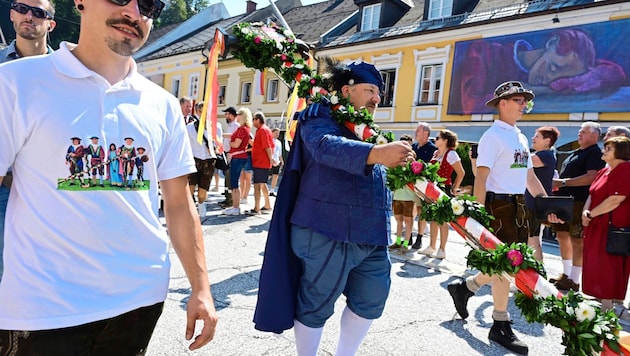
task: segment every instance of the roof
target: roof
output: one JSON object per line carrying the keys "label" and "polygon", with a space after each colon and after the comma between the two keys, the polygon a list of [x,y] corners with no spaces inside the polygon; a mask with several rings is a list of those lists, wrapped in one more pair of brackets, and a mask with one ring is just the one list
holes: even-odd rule
{"label": "roof", "polygon": [[539,0],[525,1],[514,4],[514,0],[479,0],[473,11],[433,20],[424,20],[425,0],[412,0],[415,6],[409,9],[393,26],[369,31],[357,32],[356,22],[345,32],[341,35],[336,37],[330,36],[324,39],[321,47],[333,47],[405,35],[416,34],[422,32],[434,31],[479,22],[492,21],[517,15],[527,15],[535,12],[552,11],[564,8],[593,4],[595,0]]}
{"label": "roof", "polygon": [[309,44],[316,44],[319,40],[322,34],[335,26],[349,16],[358,11],[358,9],[353,0],[331,0],[323,2],[304,6],[293,9],[284,14],[284,16],[293,33],[300,39]]}

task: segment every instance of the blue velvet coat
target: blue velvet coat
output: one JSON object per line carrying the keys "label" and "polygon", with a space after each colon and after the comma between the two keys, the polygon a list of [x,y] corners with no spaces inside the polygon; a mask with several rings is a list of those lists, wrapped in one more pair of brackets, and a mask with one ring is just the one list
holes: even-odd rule
{"label": "blue velvet coat", "polygon": [[285,166],[285,172],[280,185],[268,236],[259,284],[258,299],[254,317],[255,329],[280,333],[293,327],[298,282],[302,272],[299,259],[293,254],[290,244],[291,224],[309,228],[324,234],[337,241],[385,246],[389,243],[391,206],[391,193],[386,187],[385,169],[380,165],[366,165],[367,157],[373,145],[362,142],[348,129],[336,123],[330,116],[330,108],[324,104],[312,104],[300,114],[296,136]]}

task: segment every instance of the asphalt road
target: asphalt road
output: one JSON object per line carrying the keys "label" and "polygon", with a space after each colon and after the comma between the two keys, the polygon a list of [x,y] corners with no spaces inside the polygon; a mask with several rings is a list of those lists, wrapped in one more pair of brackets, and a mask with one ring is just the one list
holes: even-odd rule
{"label": "asphalt road", "polygon": [[[187,351],[188,342],[184,339],[185,327],[185,303],[191,291],[175,252],[171,251],[172,268],[169,292],[162,317],[158,323],[148,350],[148,355],[295,355],[294,337],[292,329],[280,335],[260,332],[254,329],[252,321],[256,300],[259,274],[262,262],[270,215],[222,217],[217,202],[223,197],[215,193],[207,200],[208,214],[202,221],[203,225],[209,275],[215,303],[220,319],[214,340],[202,349],[194,352]],[[469,302],[470,317],[465,322],[457,317],[446,286],[458,277],[473,272],[465,269],[465,257],[469,250],[461,237],[451,231],[447,251],[447,259],[440,261],[421,256],[412,251],[404,256],[392,253],[392,284],[390,296],[383,316],[374,322],[359,351],[358,355],[512,355],[509,351],[487,339],[491,325],[492,302],[489,286],[484,287]],[[527,323],[520,315],[520,311],[510,301],[509,310],[514,321],[513,329],[530,347],[530,355],[561,355],[564,349],[561,344],[561,331],[553,327]],[[340,313],[344,306],[343,296],[337,301],[336,312],[325,327],[318,355],[334,355],[338,334]],[[557,249],[549,244],[545,249],[545,263],[549,275],[557,275],[561,268]],[[429,243],[425,237],[424,246]]]}

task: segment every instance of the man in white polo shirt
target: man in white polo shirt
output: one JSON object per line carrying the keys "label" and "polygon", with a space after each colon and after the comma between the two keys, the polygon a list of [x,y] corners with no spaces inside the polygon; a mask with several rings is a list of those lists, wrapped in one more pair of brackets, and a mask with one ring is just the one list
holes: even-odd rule
{"label": "man in white polo shirt", "polygon": [[[132,56],[146,41],[154,20],[165,6],[160,0],[74,1],[81,18],[78,45],[63,42],[54,54],[26,58],[1,65],[0,70],[0,184],[10,166],[15,172],[8,208],[4,257],[6,266],[0,288],[0,351],[23,355],[143,355],[162,310],[169,284],[169,240],[180,259],[191,286],[186,308],[186,340],[192,340],[189,349],[199,349],[213,338],[218,319],[209,286],[201,225],[188,189],[187,175],[196,169],[177,98],[139,74]],[[132,139],[135,147],[143,147],[148,158],[144,167],[144,186],[127,189],[106,186],[72,185],[65,159],[70,136],[86,140],[96,134],[106,147],[118,147]],[[158,181],[163,195],[168,235],[158,216]],[[198,320],[203,321],[203,328],[195,328]],[[117,159],[107,164],[119,164]]]}

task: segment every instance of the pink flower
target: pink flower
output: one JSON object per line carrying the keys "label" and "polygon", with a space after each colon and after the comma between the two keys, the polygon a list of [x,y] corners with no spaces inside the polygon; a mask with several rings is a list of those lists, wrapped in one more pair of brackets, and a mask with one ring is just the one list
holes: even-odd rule
{"label": "pink flower", "polygon": [[419,161],[415,161],[411,163],[411,171],[416,175],[418,175],[423,171],[424,167],[423,163]]}
{"label": "pink flower", "polygon": [[311,79],[310,82],[310,84],[314,85],[315,83],[316,85],[316,80],[315,79]]}
{"label": "pink flower", "polygon": [[287,60],[287,56],[284,54],[282,54],[281,57],[281,59],[283,62]]}
{"label": "pink flower", "polygon": [[523,256],[521,252],[513,249],[507,252],[507,258],[511,261],[511,265],[514,266],[518,266],[522,264],[523,260]]}
{"label": "pink flower", "polygon": [[257,36],[256,38],[255,36],[254,43],[256,44],[260,44],[262,40],[261,38]]}

